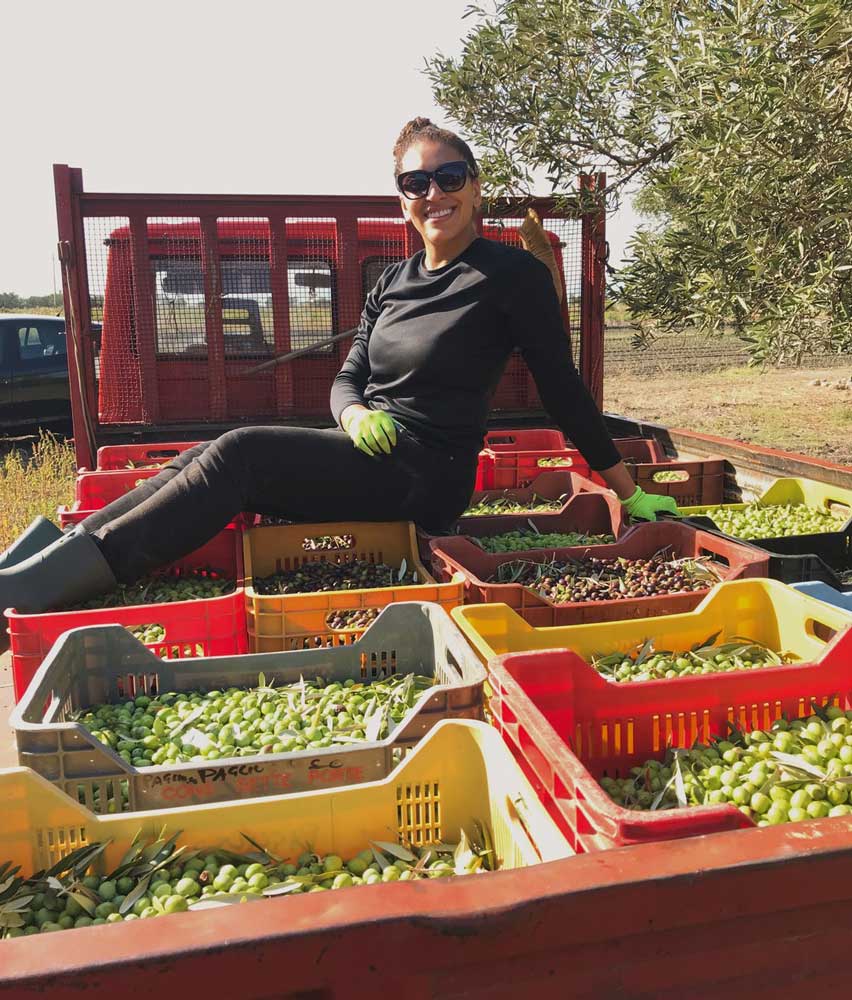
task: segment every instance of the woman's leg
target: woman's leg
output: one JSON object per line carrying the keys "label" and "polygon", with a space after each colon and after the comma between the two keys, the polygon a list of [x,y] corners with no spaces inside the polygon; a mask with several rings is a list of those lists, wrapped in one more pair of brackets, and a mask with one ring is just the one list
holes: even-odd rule
{"label": "woman's leg", "polygon": [[146,500],[171,480],[208,447],[211,442],[202,442],[176,456],[163,466],[159,473],[143,481],[132,490],[92,514],[81,523],[84,530],[91,534],[130,511]]}
{"label": "woman's leg", "polygon": [[[251,427],[228,432],[209,444],[182,469],[135,506],[91,532],[118,580],[131,580],[202,546],[242,510],[273,513],[298,521],[367,520],[394,520],[412,517],[412,494],[420,489],[411,470],[418,458],[404,438],[390,456],[372,459],[354,448],[350,439],[339,430],[280,427]],[[434,490],[441,490],[442,483],[434,483]]]}

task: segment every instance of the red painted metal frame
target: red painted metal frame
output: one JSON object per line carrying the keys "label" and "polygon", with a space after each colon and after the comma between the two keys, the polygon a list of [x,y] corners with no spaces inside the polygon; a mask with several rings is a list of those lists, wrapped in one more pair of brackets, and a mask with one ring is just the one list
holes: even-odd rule
{"label": "red painted metal frame", "polygon": [[[285,320],[287,304],[287,249],[282,234],[285,217],[324,217],[333,212],[341,231],[354,232],[359,217],[400,219],[399,202],[395,196],[346,196],[122,194],[84,192],[81,170],[55,164],[54,171],[59,238],[70,257],[68,280],[63,282],[66,314],[73,308],[79,320],[81,344],[80,358],[69,351],[72,403],[78,466],[93,467],[93,445],[82,432],[86,411],[97,432],[94,349],[90,325],[87,265],[83,227],[83,218],[129,218],[135,273],[145,285],[134,288],[134,308],[139,316],[147,316],[153,307],[150,268],[141,266],[140,256],[147,260],[146,218],[198,218],[201,223],[202,262],[209,347],[207,361],[213,403],[209,422],[221,424],[228,386],[220,309],[211,307],[220,292],[216,219],[259,217],[270,220],[270,277],[276,323],[273,332],[276,352],[285,352],[289,346]],[[591,245],[582,247],[581,367],[594,397],[602,399],[603,314],[603,214],[589,221],[584,215],[583,236]],[[155,428],[161,416],[156,377],[157,361],[153,322],[141,324],[150,332],[139,345],[141,390],[145,398],[142,430]],[[274,392],[277,403],[292,404],[296,390],[292,370],[279,364],[275,373]],[[499,199],[489,204],[489,216],[521,216],[529,202]],[[543,216],[565,217],[552,199],[536,199],[529,203]],[[357,324],[356,310],[344,303],[337,327],[344,330]],[[410,225],[405,227],[405,253],[414,253],[421,243]],[[337,282],[360,281],[360,275],[343,261]],[[77,383],[77,365],[82,377],[82,391]]]}
{"label": "red painted metal frame", "polygon": [[46,952],[43,940],[28,937],[2,942],[0,997],[49,997],[53,1000],[92,997],[148,998],[155,989],[159,1000],[197,996],[268,1000],[273,997],[328,998],[394,996],[408,1000],[477,996],[492,998],[639,998],[752,1000],[769,988],[773,997],[801,997],[804,989],[834,981],[825,970],[846,968],[852,916],[852,817],[720,834],[586,855],[529,869],[439,883],[396,884],[349,891],[331,902],[325,893],[52,935]]}

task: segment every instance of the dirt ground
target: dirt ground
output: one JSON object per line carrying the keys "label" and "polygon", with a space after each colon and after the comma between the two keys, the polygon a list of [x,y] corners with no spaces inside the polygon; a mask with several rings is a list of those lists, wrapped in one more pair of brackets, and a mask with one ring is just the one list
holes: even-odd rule
{"label": "dirt ground", "polygon": [[[842,464],[852,465],[852,384],[848,380],[852,374],[851,357],[848,366],[823,369],[759,371],[745,367],[705,373],[638,374],[604,373],[604,408],[607,412],[827,459]],[[817,379],[830,381],[830,385],[811,385]],[[848,389],[835,388],[835,383],[844,380]]]}

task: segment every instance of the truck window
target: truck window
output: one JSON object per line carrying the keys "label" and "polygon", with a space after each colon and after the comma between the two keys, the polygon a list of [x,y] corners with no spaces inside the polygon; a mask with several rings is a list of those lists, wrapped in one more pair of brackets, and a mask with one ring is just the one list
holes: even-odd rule
{"label": "truck window", "polygon": [[[268,261],[262,260],[224,260],[221,264],[225,349],[227,356],[271,353],[274,346],[273,310]],[[152,263],[157,305],[157,349],[160,354],[198,354],[206,351],[203,275],[199,259],[154,259]],[[289,327],[292,349],[303,348],[333,335],[332,280],[331,267],[327,262],[288,260]]]}
{"label": "truck window", "polygon": [[374,287],[382,273],[390,264],[398,262],[399,258],[381,257],[372,257],[364,260],[362,264],[363,292],[365,298]]}
{"label": "truck window", "polygon": [[60,324],[46,324],[20,326],[18,330],[19,346],[19,354],[21,362],[40,360],[44,358],[66,356],[65,334],[64,329]]}

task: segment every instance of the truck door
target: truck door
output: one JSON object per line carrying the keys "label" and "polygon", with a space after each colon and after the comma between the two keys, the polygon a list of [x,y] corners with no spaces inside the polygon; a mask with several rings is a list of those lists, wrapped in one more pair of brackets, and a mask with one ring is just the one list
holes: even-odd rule
{"label": "truck door", "polygon": [[17,331],[12,322],[0,322],[0,433],[7,423],[11,418],[12,390],[12,373],[11,358],[13,351],[17,355]]}
{"label": "truck door", "polygon": [[18,356],[14,363],[12,386],[12,401],[15,419],[21,422],[33,423],[68,418],[70,414],[70,396],[64,323],[46,318],[42,321],[30,320],[17,322]]}

